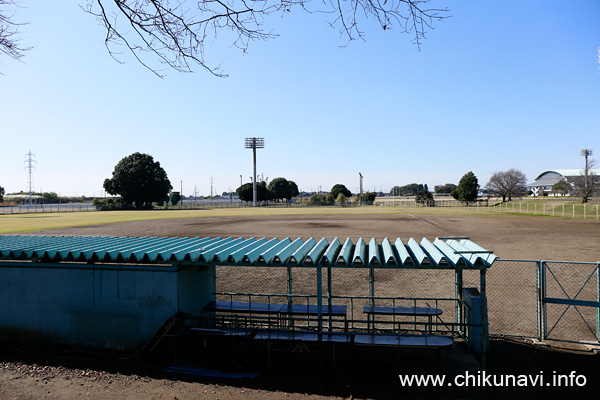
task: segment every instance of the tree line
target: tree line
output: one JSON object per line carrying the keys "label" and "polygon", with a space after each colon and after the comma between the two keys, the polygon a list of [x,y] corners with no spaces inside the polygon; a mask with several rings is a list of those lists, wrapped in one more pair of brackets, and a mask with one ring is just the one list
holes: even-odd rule
{"label": "tree line", "polygon": [[[168,201],[175,205],[181,200],[180,192],[172,192],[172,186],[163,168],[149,155],[136,152],[120,160],[115,167],[111,178],[105,179],[103,186],[107,193],[121,198],[117,199],[96,200],[94,204],[103,209],[120,208],[152,208],[153,203],[161,205]],[[484,188],[488,195],[496,195],[502,197],[502,201],[511,201],[514,196],[525,195],[526,176],[522,171],[512,168],[505,171],[494,172]],[[289,201],[300,194],[296,182],[281,177],[272,180],[268,185],[264,182],[257,182],[257,201]],[[457,200],[465,202],[476,201],[480,191],[479,179],[470,171],[462,177],[457,185],[451,183],[435,186],[435,193],[448,193]],[[577,195],[586,202],[589,196],[600,188],[600,182],[589,168],[594,165],[594,161],[586,166],[585,174],[570,184],[562,181],[555,185],[554,190]],[[425,206],[435,206],[433,195],[426,184],[413,183],[403,186],[394,186],[390,194],[397,196],[410,194],[415,196],[417,202]],[[335,184],[328,193],[318,193],[311,196],[309,202],[315,204],[344,203],[354,195],[342,184]],[[235,190],[241,201],[253,201],[253,183],[246,183]],[[367,192],[354,196],[355,201],[368,204],[375,200],[377,193]],[[4,189],[0,186],[0,202],[4,194]]]}
{"label": "tree line", "polygon": [[[181,201],[181,193],[174,191],[166,172],[152,156],[137,152],[123,158],[116,164],[111,177],[104,180],[103,186],[107,193],[120,198],[94,199],[93,204],[99,209],[105,210],[116,209],[150,209],[154,203],[160,206],[170,203],[176,205]],[[263,181],[256,183],[257,195],[257,201],[289,201],[300,194],[296,183],[283,177],[274,178],[268,185]],[[312,203],[343,203],[353,195],[343,184],[335,184],[330,192],[325,194],[321,193],[313,195],[308,201]],[[240,200],[248,202],[253,200],[253,183],[246,183],[237,188],[236,192]],[[356,201],[365,202],[373,202],[376,196],[375,192],[369,192],[355,196]]]}
{"label": "tree line", "polygon": [[[265,181],[257,182],[257,201],[274,201],[278,202],[285,201],[289,201],[293,198],[299,195],[298,185],[294,182],[280,177],[274,179],[267,185]],[[378,195],[374,192],[367,192],[354,195],[344,184],[335,184],[329,192],[321,193],[315,193],[309,198],[308,202],[314,205],[343,204],[353,197],[356,202],[365,203],[372,203]],[[239,187],[236,192],[240,200],[248,202],[253,201],[253,183],[248,183]]]}
{"label": "tree line", "polygon": [[[295,182],[282,177],[279,177],[272,180],[268,185],[263,181],[256,183],[257,195],[257,201],[268,201],[273,200],[277,202],[284,201],[289,201],[294,197],[299,196],[299,190],[297,185]],[[246,183],[237,188],[236,192],[240,200],[248,202],[253,200],[253,183]]]}
{"label": "tree line", "polygon": [[[521,171],[514,169],[506,171],[494,173],[485,187],[488,194],[496,194],[503,197],[504,202],[508,196],[509,201],[514,195],[523,193],[526,182],[526,177]],[[462,177],[457,185],[450,183],[435,186],[434,190],[436,194],[449,194],[455,199],[464,202],[470,202],[474,201],[478,198],[480,187],[476,176],[471,170]],[[435,206],[433,195],[428,189],[427,185],[413,183],[405,186],[394,186],[389,194],[393,196],[414,195],[416,203],[430,207]]]}

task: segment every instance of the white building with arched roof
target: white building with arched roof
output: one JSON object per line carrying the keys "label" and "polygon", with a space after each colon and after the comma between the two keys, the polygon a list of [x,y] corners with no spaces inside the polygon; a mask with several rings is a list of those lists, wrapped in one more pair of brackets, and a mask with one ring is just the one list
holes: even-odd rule
{"label": "white building with arched roof", "polygon": [[[545,192],[552,196],[556,195],[556,193],[552,191],[552,186],[560,181],[564,181],[573,186],[573,182],[584,174],[584,169],[556,169],[554,170],[547,170],[538,175],[532,183],[527,184],[527,189],[532,191],[534,196],[542,196]],[[589,169],[590,174],[600,177],[600,169]]]}

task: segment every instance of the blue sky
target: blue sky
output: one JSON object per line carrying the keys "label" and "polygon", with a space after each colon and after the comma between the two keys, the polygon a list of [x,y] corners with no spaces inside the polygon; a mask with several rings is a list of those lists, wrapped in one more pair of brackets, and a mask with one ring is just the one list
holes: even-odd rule
{"label": "blue sky", "polygon": [[164,69],[165,78],[161,80],[123,53],[123,65],[116,63],[105,50],[103,29],[76,2],[45,2],[23,0],[15,18],[30,23],[22,28],[23,43],[34,47],[22,62],[0,58],[1,130],[0,184],[8,193],[28,189],[24,155],[31,149],[37,162],[33,177],[35,190],[52,191],[65,195],[102,196],[102,183],[120,159],[136,151],[151,154],[165,169],[176,191],[183,184],[183,194],[209,195],[212,176],[215,194],[235,189],[252,175],[252,151],[244,149],[244,137],[265,137],[265,149],[258,150],[258,172],[271,179],[281,176],[295,181],[302,191],[327,190],[338,182],[357,192],[359,171],[364,175],[364,189],[388,191],[394,185],[457,183],[466,172],[473,171],[483,187],[493,172],[513,168],[521,169],[530,181],[546,169],[579,168],[584,162],[579,149],[591,148],[599,155],[598,136],[600,108],[600,65],[597,58],[600,45],[600,2],[591,0],[565,1],[435,1],[431,5],[449,7],[451,18],[436,23],[419,50],[400,29],[384,31],[372,24],[365,24],[366,41],[357,41],[344,48],[337,30],[329,28],[324,16],[298,11],[266,21],[280,37],[251,44],[247,55],[218,42],[206,48],[208,59],[222,66],[229,78],[217,78],[200,69],[190,75]]}

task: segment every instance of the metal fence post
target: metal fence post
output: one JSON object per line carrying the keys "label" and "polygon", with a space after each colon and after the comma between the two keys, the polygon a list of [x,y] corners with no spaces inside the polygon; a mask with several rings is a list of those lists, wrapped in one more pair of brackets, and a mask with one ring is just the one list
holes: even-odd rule
{"label": "metal fence post", "polygon": [[321,335],[323,330],[322,311],[322,269],[319,264],[316,269],[317,275],[317,307],[318,329],[318,334]]}
{"label": "metal fence post", "polygon": [[212,270],[212,282],[213,286],[212,301],[216,301],[216,293],[218,289],[217,282],[217,270],[216,266],[212,266],[210,267]]}
{"label": "metal fence post", "polygon": [[287,268],[287,286],[288,296],[287,301],[288,305],[291,305],[292,303],[292,277],[292,270],[291,266],[288,265]]}
{"label": "metal fence post", "polygon": [[[596,308],[596,337],[600,342],[600,308]],[[598,262],[596,270],[597,280],[597,301],[600,302],[600,262]]]}
{"label": "metal fence post", "polygon": [[541,261],[537,261],[536,271],[537,281],[537,292],[538,296],[537,301],[537,332],[538,340],[543,341],[543,325],[542,321],[543,321],[542,311],[543,287],[544,287],[543,283],[543,274]]}
{"label": "metal fence post", "polygon": [[543,299],[547,296],[546,273],[546,262],[540,259],[539,264],[539,268],[541,272],[541,286],[539,304],[540,302],[541,316],[541,331],[540,340],[544,340],[547,335],[547,307]]}
{"label": "metal fence post", "polygon": [[[455,269],[455,298],[459,300],[456,305],[456,324],[464,324],[462,312],[463,302],[463,273],[462,269]],[[461,328],[464,326],[460,325],[458,326]]]}
{"label": "metal fence post", "polygon": [[489,334],[489,324],[487,302],[486,277],[486,269],[485,267],[480,270],[480,281],[481,311],[481,322],[483,325],[481,331],[481,340],[482,346],[481,363],[484,370],[486,366],[486,359],[488,346]]}
{"label": "metal fence post", "polygon": [[[373,265],[370,265],[369,272],[369,305],[374,308],[374,302],[375,290],[374,286],[375,284],[374,269]],[[369,330],[373,330],[374,326],[373,321],[374,323],[374,316],[373,314],[369,314]]]}
{"label": "metal fence post", "polygon": [[[328,295],[327,293],[328,301],[328,310],[331,310],[332,304],[332,271],[331,264],[329,264],[327,268],[327,287]],[[329,331],[332,331],[332,317],[330,314],[328,323]]]}

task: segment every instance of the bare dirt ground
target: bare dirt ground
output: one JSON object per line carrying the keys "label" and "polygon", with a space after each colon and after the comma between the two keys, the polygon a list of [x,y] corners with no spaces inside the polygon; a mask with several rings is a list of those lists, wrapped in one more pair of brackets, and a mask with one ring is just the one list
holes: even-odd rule
{"label": "bare dirt ground", "polygon": [[418,241],[423,237],[431,238],[451,236],[466,236],[487,249],[494,251],[501,259],[533,259],[597,262],[600,258],[600,222],[592,220],[575,220],[544,217],[500,215],[470,216],[457,215],[393,214],[389,215],[293,215],[289,216],[215,217],[130,222],[31,232],[35,234],[70,235],[156,236],[265,237],[315,237],[340,238],[357,237],[381,239],[385,237],[406,239],[413,237]]}
{"label": "bare dirt ground", "polygon": [[[488,374],[521,374],[544,375],[544,386],[478,389],[474,387],[410,388],[400,385],[398,374],[433,373],[446,374],[449,380],[467,370],[477,374],[477,366],[461,353],[436,355],[432,353],[400,349],[358,354],[342,360],[334,372],[329,356],[318,364],[298,353],[281,354],[270,368],[259,367],[261,374],[253,379],[216,378],[166,373],[163,368],[171,361],[158,360],[147,362],[136,359],[124,359],[127,355],[51,346],[16,345],[0,342],[0,399],[107,399],[111,398],[136,399],[260,399],[407,398],[495,398],[540,396],[564,390],[581,398],[592,398],[600,386],[595,377],[600,366],[599,354],[584,347],[556,343],[547,347],[533,346],[529,342],[495,338],[491,341],[487,367]],[[442,236],[466,236],[504,259],[533,259],[583,261],[600,261],[600,222],[521,216],[458,216],[399,214],[395,215],[215,217],[132,222],[33,232],[33,234],[66,235],[162,236],[325,237],[402,238],[405,242],[409,237],[433,239]],[[547,386],[554,373],[566,374],[575,371],[588,379],[585,388]],[[229,359],[230,355],[223,354],[220,361]]]}

